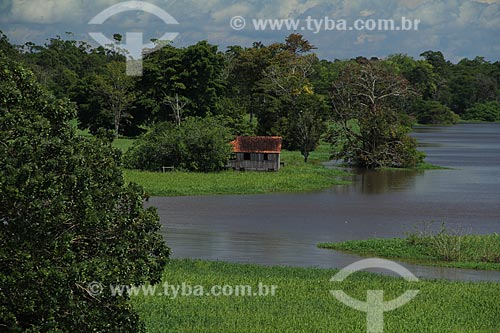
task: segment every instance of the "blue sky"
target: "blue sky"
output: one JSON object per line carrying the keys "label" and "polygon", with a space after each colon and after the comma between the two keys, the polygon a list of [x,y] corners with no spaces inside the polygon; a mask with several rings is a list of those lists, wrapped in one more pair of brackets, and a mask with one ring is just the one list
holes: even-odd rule
{"label": "blue sky", "polygon": [[[107,21],[99,30],[111,37],[113,33],[143,32],[147,38],[159,37],[167,31],[180,33],[173,43],[178,46],[190,45],[200,40],[207,40],[223,49],[228,45],[250,46],[254,41],[261,41],[267,44],[283,40],[291,31],[256,31],[252,24],[252,19],[304,19],[309,16],[318,20],[327,17],[331,19],[353,21],[357,19],[394,19],[399,22],[402,16],[421,21],[418,31],[323,31],[316,33],[309,31],[298,31],[318,47],[317,53],[322,59],[341,59],[362,56],[370,57],[375,56],[382,57],[395,53],[405,53],[415,57],[426,50],[438,50],[443,52],[446,58],[455,62],[465,57],[483,56],[490,61],[500,61],[500,0],[476,0],[472,1],[456,0],[429,1],[421,0],[290,0],[275,1],[253,0],[243,1],[227,0],[152,0],[148,1],[165,10],[178,21],[179,25],[166,25],[154,15],[138,12],[122,13]],[[30,41],[42,43],[48,38],[58,35],[65,37],[65,32],[74,32],[74,38],[91,41],[88,33],[97,30],[87,23],[101,11],[121,1],[109,0],[0,0],[0,30],[7,34],[13,43],[20,44]],[[239,31],[233,30],[229,23],[233,16],[244,16],[247,20],[247,27]]]}

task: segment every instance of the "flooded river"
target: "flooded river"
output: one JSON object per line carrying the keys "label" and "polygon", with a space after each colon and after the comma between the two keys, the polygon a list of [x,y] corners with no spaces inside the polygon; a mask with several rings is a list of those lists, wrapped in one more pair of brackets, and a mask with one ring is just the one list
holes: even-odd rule
{"label": "flooded river", "polygon": [[[416,129],[414,135],[427,155],[427,163],[454,168],[450,170],[402,171],[353,171],[352,184],[313,193],[234,196],[151,198],[150,203],[158,208],[163,226],[162,232],[176,258],[194,258],[274,265],[341,268],[361,258],[356,256],[316,248],[317,243],[376,237],[400,237],[422,223],[431,221],[444,222],[451,228],[463,230],[470,233],[485,233],[500,232],[500,124],[464,124],[452,127],[421,127]],[[491,280],[500,281],[500,272],[491,272],[427,267],[403,264],[419,277],[470,280]]]}

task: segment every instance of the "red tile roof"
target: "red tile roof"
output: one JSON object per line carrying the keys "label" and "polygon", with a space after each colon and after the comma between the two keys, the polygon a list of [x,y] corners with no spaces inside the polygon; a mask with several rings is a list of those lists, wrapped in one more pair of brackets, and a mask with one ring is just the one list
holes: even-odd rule
{"label": "red tile roof", "polygon": [[236,153],[268,153],[275,154],[281,152],[282,144],[282,138],[274,136],[261,136],[245,137],[241,136],[236,138],[236,140],[232,141],[233,151]]}

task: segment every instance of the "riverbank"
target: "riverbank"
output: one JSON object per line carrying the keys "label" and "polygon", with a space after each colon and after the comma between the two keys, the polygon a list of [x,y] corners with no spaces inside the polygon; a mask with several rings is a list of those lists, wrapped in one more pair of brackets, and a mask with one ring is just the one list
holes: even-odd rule
{"label": "riverbank", "polygon": [[[124,175],[126,182],[134,182],[142,186],[149,196],[190,196],[213,195],[231,195],[302,192],[319,191],[333,186],[347,183],[343,178],[348,175],[345,171],[325,167],[321,163],[330,160],[330,146],[321,144],[315,152],[311,153],[309,162],[305,163],[299,152],[283,151],[281,159],[285,164],[279,172],[238,172],[230,170],[221,172],[205,173],[184,172],[178,171],[161,173],[124,169]],[[127,142],[120,142],[118,148],[126,147]]]}
{"label": "riverbank", "polygon": [[158,288],[164,293],[163,283],[167,282],[171,286],[203,286],[205,292],[213,286],[225,286],[250,285],[255,292],[259,285],[277,286],[275,296],[179,296],[174,299],[173,294],[158,296],[133,296],[131,302],[146,324],[147,332],[226,332],[236,333],[261,332],[366,332],[366,314],[347,307],[330,295],[330,290],[343,290],[351,296],[361,300],[366,299],[367,290],[384,290],[385,300],[395,299],[409,289],[420,290],[419,294],[409,303],[398,309],[384,314],[384,332],[500,332],[500,309],[494,296],[500,294],[500,283],[481,283],[437,281],[406,282],[402,279],[361,272],[352,275],[342,283],[334,283],[329,280],[339,271],[330,269],[315,269],[261,266],[192,260],[173,260],[166,268],[162,283]]}
{"label": "riverbank", "polygon": [[340,251],[365,256],[374,256],[392,259],[396,259],[429,266],[447,267],[486,270],[500,270],[500,235],[496,234],[488,235],[465,235],[449,234],[444,232],[433,234],[411,234],[407,238],[375,239],[349,241],[337,243],[327,243],[317,244],[320,248]]}
{"label": "riverbank", "polygon": [[[163,173],[124,169],[124,175],[126,182],[133,182],[141,185],[149,196],[160,196],[164,197],[181,196],[230,195],[242,195],[280,193],[294,193],[318,191],[349,183],[345,180],[348,173],[339,169],[327,168],[322,163],[331,161],[331,145],[322,142],[310,155],[308,164],[304,162],[301,154],[296,151],[282,151],[281,160],[285,164],[279,172],[236,172],[231,170],[220,172],[204,173],[184,172],[180,171]],[[407,169],[384,168],[380,170],[415,170],[419,171],[449,169],[426,163],[421,163],[415,167]],[[134,143],[135,139],[120,138],[114,140],[113,146],[125,153]]]}

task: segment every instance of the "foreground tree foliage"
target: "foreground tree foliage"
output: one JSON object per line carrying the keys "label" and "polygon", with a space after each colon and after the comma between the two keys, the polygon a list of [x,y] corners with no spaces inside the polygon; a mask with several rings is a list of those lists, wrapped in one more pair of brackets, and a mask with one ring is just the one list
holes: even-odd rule
{"label": "foreground tree foliage", "polygon": [[[169,251],[158,232],[160,219],[154,209],[143,209],[142,190],[135,185],[125,186],[120,167],[121,153],[110,145],[112,134],[101,133],[100,138],[89,140],[77,137],[69,121],[75,117],[74,109],[67,101],[57,100],[43,90],[36,82],[32,73],[10,60],[0,50],[0,302],[0,332],[135,332],[144,330],[138,316],[128,303],[128,296],[112,297],[109,285],[135,285],[159,282]],[[89,283],[94,281],[102,285],[102,293],[96,293],[95,285],[91,290]]]}
{"label": "foreground tree foliage", "polygon": [[178,126],[172,123],[163,122],[155,126],[148,132],[136,141],[136,143],[125,155],[126,166],[132,169],[137,169],[153,171],[159,171],[164,167],[175,167],[176,169],[205,172],[222,170],[227,163],[232,150],[229,142],[233,139],[228,128],[224,126],[221,118],[210,117],[200,118],[189,117]]}
{"label": "foreground tree foliage", "polygon": [[335,157],[353,165],[369,168],[392,167],[412,167],[419,163],[424,157],[416,150],[416,140],[407,135],[411,130],[411,123],[407,115],[402,112],[408,100],[413,94],[408,81],[394,73],[392,68],[386,64],[376,61],[352,62],[344,67],[340,74],[339,79],[335,81],[331,95],[335,116],[339,126],[330,137],[330,142],[338,148]]}

